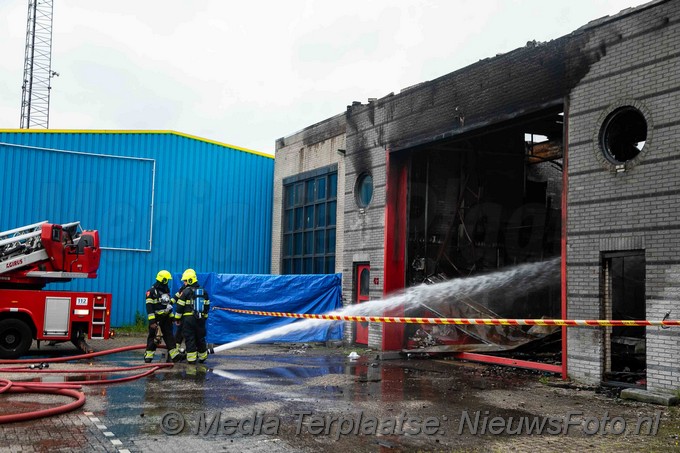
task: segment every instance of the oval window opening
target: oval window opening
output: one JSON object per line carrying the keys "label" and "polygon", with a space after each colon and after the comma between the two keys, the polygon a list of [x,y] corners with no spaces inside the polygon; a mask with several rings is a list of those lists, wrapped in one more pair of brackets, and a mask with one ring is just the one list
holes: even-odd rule
{"label": "oval window opening", "polygon": [[628,106],[613,111],[605,120],[602,126],[600,137],[601,147],[607,159],[615,163],[625,163],[635,158],[642,150],[647,139],[647,122],[643,114],[638,109]]}
{"label": "oval window opening", "polygon": [[359,176],[356,183],[355,190],[355,196],[357,204],[361,209],[368,206],[372,199],[373,191],[373,180],[370,174],[365,173]]}

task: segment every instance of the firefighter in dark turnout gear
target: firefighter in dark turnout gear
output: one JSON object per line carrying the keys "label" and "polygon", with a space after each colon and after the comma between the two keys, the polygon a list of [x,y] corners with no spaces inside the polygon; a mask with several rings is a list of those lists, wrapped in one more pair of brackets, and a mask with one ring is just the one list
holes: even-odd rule
{"label": "firefighter in dark turnout gear", "polygon": [[[185,351],[181,346],[184,341],[184,337],[182,331],[182,323],[181,317],[177,317],[174,313],[175,321],[175,327],[176,325],[174,336],[176,344],[180,351],[180,352],[184,353]],[[176,310],[177,305],[177,301],[186,287],[186,283],[182,282],[182,285],[172,298],[171,300]]]}
{"label": "firefighter in dark turnout gear", "polygon": [[181,320],[182,328],[182,333],[184,337],[186,348],[187,363],[204,362],[208,356],[206,340],[206,322],[208,315],[210,303],[208,293],[198,283],[196,273],[193,269],[186,269],[182,275],[182,281],[185,286],[178,298],[176,310],[176,319]]}
{"label": "firefighter in dark turnout gear", "polygon": [[153,285],[146,293],[146,308],[149,327],[146,350],[144,356],[144,361],[149,364],[153,359],[156,348],[156,343],[155,341],[157,329],[159,326],[169,354],[169,359],[175,362],[183,358],[176,346],[172,328],[172,306],[168,284],[171,279],[171,274],[165,270],[160,270],[156,277],[156,281]]}

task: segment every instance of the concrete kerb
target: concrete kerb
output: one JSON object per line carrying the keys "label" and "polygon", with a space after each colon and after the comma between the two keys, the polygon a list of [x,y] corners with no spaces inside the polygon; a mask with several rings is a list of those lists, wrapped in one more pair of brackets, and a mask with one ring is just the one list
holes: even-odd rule
{"label": "concrete kerb", "polygon": [[653,404],[668,406],[675,406],[679,403],[678,397],[670,393],[655,392],[642,389],[630,388],[621,391],[620,398]]}

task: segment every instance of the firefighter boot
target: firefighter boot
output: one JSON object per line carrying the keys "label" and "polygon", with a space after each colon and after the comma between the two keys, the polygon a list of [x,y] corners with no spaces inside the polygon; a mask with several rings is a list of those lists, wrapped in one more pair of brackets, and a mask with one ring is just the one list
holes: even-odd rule
{"label": "firefighter boot", "polygon": [[206,351],[202,352],[199,352],[198,355],[198,362],[203,364],[208,357],[208,352]]}
{"label": "firefighter boot", "polygon": [[144,356],[144,362],[147,363],[151,363],[153,359],[154,355],[154,351],[146,350]]}
{"label": "firefighter boot", "polygon": [[195,352],[188,352],[187,355],[187,363],[191,364],[195,364],[197,359],[197,352],[193,351]]}
{"label": "firefighter boot", "polygon": [[169,357],[168,355],[169,360],[175,363],[184,360],[187,356],[181,352],[180,352],[178,348],[173,349],[169,351]]}

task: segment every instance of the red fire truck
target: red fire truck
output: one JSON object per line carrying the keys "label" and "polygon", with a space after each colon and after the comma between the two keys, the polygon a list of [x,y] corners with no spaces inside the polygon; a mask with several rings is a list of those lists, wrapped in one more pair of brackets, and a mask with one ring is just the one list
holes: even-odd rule
{"label": "red fire truck", "polygon": [[83,352],[90,350],[85,341],[86,336],[92,339],[106,339],[111,336],[110,321],[111,295],[106,293],[43,290],[48,283],[69,281],[75,278],[96,278],[100,260],[99,233],[93,230],[82,230],[79,222],[59,225],[44,221],[0,233],[0,359],[14,359],[24,354],[29,350],[33,340],[54,342],[71,341]]}

